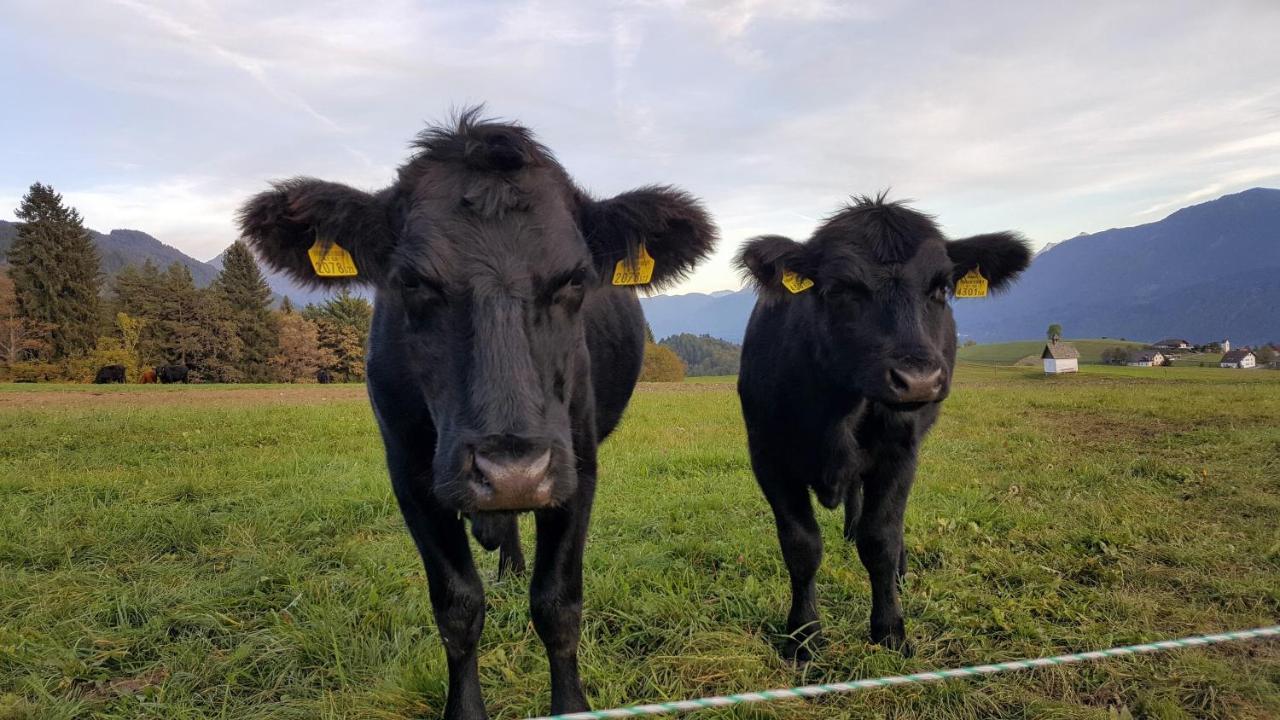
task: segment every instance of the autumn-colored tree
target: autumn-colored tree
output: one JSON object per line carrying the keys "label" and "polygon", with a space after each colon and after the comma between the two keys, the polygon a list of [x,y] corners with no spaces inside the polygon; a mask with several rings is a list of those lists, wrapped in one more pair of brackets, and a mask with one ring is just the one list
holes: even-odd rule
{"label": "autumn-colored tree", "polygon": [[332,350],[321,345],[318,328],[315,322],[309,320],[294,312],[284,313],[283,309],[278,318],[279,336],[279,350],[271,359],[271,363],[281,381],[294,383],[314,381],[320,368],[328,369],[337,365],[337,358]]}
{"label": "autumn-colored tree", "polygon": [[78,212],[64,204],[61,196],[48,186],[35,182],[23,198],[15,213],[22,222],[8,254],[18,311],[21,317],[50,328],[50,354],[54,359],[85,354],[93,348],[99,322],[98,301],[100,278],[99,256]]}
{"label": "autumn-colored tree", "polygon": [[646,343],[642,368],[639,380],[646,382],[682,382],[685,376],[686,368],[678,355],[669,347],[650,342]]}
{"label": "autumn-colored tree", "polygon": [[50,339],[52,324],[38,322],[22,317],[19,312],[13,282],[7,272],[0,271],[0,363],[10,367],[16,362],[32,360],[47,355],[51,347]]}

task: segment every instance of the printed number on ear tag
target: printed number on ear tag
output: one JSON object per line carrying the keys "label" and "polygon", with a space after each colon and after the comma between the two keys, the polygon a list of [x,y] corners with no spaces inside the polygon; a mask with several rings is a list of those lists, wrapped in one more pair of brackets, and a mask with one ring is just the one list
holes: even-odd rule
{"label": "printed number on ear tag", "polygon": [[988,280],[980,274],[980,269],[976,267],[967,273],[957,281],[955,289],[955,297],[960,298],[975,298],[986,297],[988,293]]}
{"label": "printed number on ear tag", "polygon": [[791,293],[795,294],[803,292],[814,286],[814,281],[789,270],[784,271],[781,282]]}
{"label": "printed number on ear tag", "polygon": [[307,252],[317,276],[324,277],[353,277],[359,275],[352,255],[335,242],[317,238],[315,242]]}
{"label": "printed number on ear tag", "polygon": [[612,279],[612,284],[617,286],[638,285],[646,285],[651,281],[656,262],[649,254],[642,243],[639,247],[637,256],[632,263],[626,259],[618,261]]}

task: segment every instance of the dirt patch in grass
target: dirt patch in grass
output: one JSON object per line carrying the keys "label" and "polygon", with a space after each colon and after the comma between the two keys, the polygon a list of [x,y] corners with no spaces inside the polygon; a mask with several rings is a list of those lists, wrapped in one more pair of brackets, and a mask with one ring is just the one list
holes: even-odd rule
{"label": "dirt patch in grass", "polygon": [[285,385],[266,387],[220,388],[183,387],[130,388],[126,390],[60,390],[40,392],[22,392],[0,393],[0,410],[15,410],[95,406],[106,407],[197,405],[202,406],[259,406],[269,404],[310,405],[341,401],[364,400],[367,396],[364,385],[347,385]]}

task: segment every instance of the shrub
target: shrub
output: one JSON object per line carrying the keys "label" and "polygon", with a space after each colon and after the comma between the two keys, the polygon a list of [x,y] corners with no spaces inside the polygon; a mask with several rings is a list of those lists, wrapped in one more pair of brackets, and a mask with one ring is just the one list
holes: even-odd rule
{"label": "shrub", "polygon": [[682,382],[685,376],[685,365],[672,349],[651,342],[646,344],[641,374],[639,380],[645,382]]}

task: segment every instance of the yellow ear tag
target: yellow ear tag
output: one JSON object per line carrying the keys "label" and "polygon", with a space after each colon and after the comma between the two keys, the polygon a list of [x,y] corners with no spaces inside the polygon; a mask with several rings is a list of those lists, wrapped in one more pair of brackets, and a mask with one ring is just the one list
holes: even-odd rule
{"label": "yellow ear tag", "polygon": [[633,263],[625,259],[618,261],[616,265],[611,284],[618,286],[637,285],[646,285],[651,281],[656,262],[648,253],[644,245],[640,244],[638,250],[638,254]]}
{"label": "yellow ear tag", "polygon": [[967,273],[957,281],[955,289],[955,298],[975,298],[986,297],[988,293],[988,280],[981,275],[979,268],[976,267]]}
{"label": "yellow ear tag", "polygon": [[788,270],[783,273],[781,282],[791,293],[796,294],[803,292],[814,286],[814,281],[798,274],[793,271]]}
{"label": "yellow ear tag", "polygon": [[353,277],[359,275],[352,255],[335,242],[318,238],[307,252],[317,276],[324,277]]}

